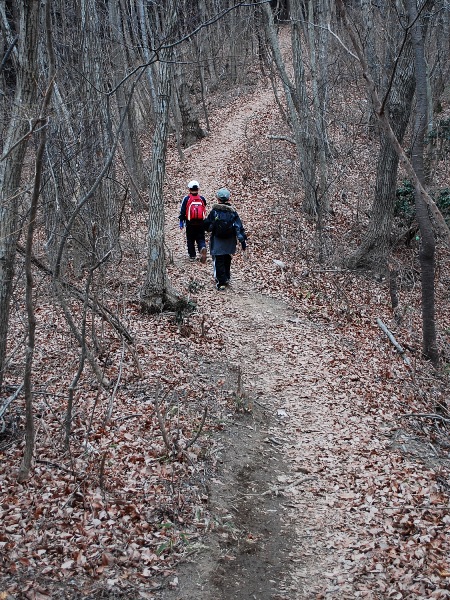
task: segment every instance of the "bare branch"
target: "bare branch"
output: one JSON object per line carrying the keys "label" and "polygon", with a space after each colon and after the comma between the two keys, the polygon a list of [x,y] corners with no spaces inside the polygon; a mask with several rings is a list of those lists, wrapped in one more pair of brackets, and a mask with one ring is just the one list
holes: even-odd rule
{"label": "bare branch", "polygon": [[22,389],[24,384],[22,383],[12,395],[4,402],[0,408],[0,419],[2,423],[2,426],[0,430],[0,434],[4,432],[6,427],[3,417],[8,407],[19,395]]}
{"label": "bare branch", "polygon": [[411,179],[416,189],[421,194],[429,209],[434,219],[434,222],[438,232],[450,247],[450,230],[442,214],[432,198],[423,187],[421,182],[405,152],[397,138],[392,128],[379,97],[376,86],[370,74],[367,62],[363,50],[353,29],[349,23],[344,5],[343,0],[337,0],[343,22],[349,35],[363,72],[363,76],[366,81],[373,105],[375,113],[380,124],[398,155],[401,163]]}
{"label": "bare branch", "polygon": [[267,135],[268,139],[271,139],[285,141],[293,145],[296,145],[296,143],[294,139],[287,136],[277,135]]}
{"label": "bare branch", "polygon": [[207,413],[208,411],[207,406],[205,406],[203,415],[202,420],[196,434],[195,434],[194,438],[185,445],[184,450],[186,450],[194,444],[200,435],[202,431],[206,419]]}
{"label": "bare branch", "polygon": [[405,351],[401,345],[397,341],[390,330],[386,326],[381,319],[377,318],[377,323],[380,328],[386,334],[388,338],[401,356],[406,365],[410,368],[411,364],[409,360],[405,355]]}

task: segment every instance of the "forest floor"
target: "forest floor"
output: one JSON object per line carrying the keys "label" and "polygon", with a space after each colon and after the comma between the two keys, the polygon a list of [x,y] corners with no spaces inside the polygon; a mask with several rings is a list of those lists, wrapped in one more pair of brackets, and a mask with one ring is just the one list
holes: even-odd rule
{"label": "forest floor", "polygon": [[[31,479],[21,486],[16,478],[24,441],[12,426],[0,439],[1,472],[0,599],[146,598],[152,600],[200,600],[401,599],[446,598],[450,596],[450,471],[447,400],[449,266],[447,254],[440,249],[436,286],[442,368],[436,371],[420,355],[420,295],[413,247],[396,254],[403,322],[393,320],[388,282],[377,274],[346,272],[337,263],[317,264],[314,226],[301,215],[291,144],[271,137],[287,135],[271,90],[260,84],[242,94],[229,93],[210,113],[210,134],[180,155],[170,142],[166,182],[168,274],[174,287],[195,304],[195,311],[176,321],[173,314],[147,315],[140,310],[138,295],[146,265],[146,217],[131,215],[123,232],[121,265],[105,278],[103,300],[115,308],[134,336],[134,355],[114,333],[103,333],[105,374],[116,384],[109,396],[101,391],[89,372],[80,385],[69,454],[62,451],[63,391],[79,364],[70,333],[47,296],[46,274],[37,274],[39,352],[36,357],[37,419],[36,459]],[[250,238],[247,251],[233,256],[231,285],[223,292],[215,290],[210,257],[205,265],[188,261],[184,233],[178,229],[178,208],[190,179],[198,179],[210,207],[218,188],[227,185]],[[364,215],[369,206],[375,142],[355,126],[350,150],[336,131],[332,132],[336,155],[351,157],[331,165],[333,218],[328,231],[335,259],[355,246],[364,228]],[[407,351],[403,359],[377,324],[380,317]],[[20,360],[14,359],[6,383],[13,388],[21,376]],[[178,443],[179,452],[167,452],[162,430]],[[199,440],[192,442],[205,409],[207,415]],[[164,419],[162,427],[156,416],[156,397]],[[23,424],[23,411],[17,405],[14,419]],[[109,421],[101,416],[113,408]]]}
{"label": "forest floor", "polygon": [[[223,294],[214,288],[210,258],[206,266],[188,264],[184,233],[174,235],[169,232],[169,245],[174,253],[174,278],[181,279],[177,272],[186,270],[201,290],[196,299],[201,312],[219,323],[224,346],[215,360],[220,368],[219,377],[234,380],[236,409],[229,414],[230,424],[222,435],[218,471],[209,483],[211,521],[213,525],[204,543],[205,548],[186,563],[179,573],[177,589],[166,591],[163,597],[184,600],[224,598],[259,599],[310,597],[321,587],[323,573],[333,571],[335,558],[330,550],[331,534],[342,520],[327,500],[327,486],[321,474],[324,469],[323,448],[329,446],[337,415],[328,402],[336,403],[333,392],[341,375],[341,360],[356,364],[342,348],[346,343],[328,327],[314,323],[284,301],[258,291],[259,266],[251,247],[259,233],[254,225],[249,231],[248,256],[237,255],[232,262],[232,283]],[[236,167],[248,129],[272,110],[273,94],[268,90],[238,101],[225,118],[220,117],[220,128],[189,150],[176,172],[177,184],[196,177],[201,183],[201,190],[211,205],[218,187],[228,186],[234,191],[230,174]],[[246,225],[250,221],[251,202],[245,206],[238,196],[232,198]],[[351,403],[339,408],[340,416],[353,411]],[[335,372],[331,366],[334,362],[339,366]],[[202,368],[210,372],[209,364]]]}
{"label": "forest floor", "polygon": [[[432,445],[406,430],[398,414],[422,385],[375,325],[378,315],[393,323],[381,285],[362,276],[349,281],[333,282],[317,267],[318,287],[312,295],[308,282],[308,261],[304,261],[300,271],[290,264],[289,251],[276,241],[280,233],[263,227],[271,218],[266,205],[282,192],[275,173],[252,170],[248,154],[258,155],[247,135],[248,131],[276,132],[272,91],[259,89],[221,112],[209,136],[185,153],[184,161],[169,168],[169,186],[176,187],[197,178],[210,205],[219,186],[228,186],[235,195],[231,197],[249,233],[248,257],[238,251],[232,262],[232,284],[223,294],[214,288],[210,264],[188,264],[183,233],[169,231],[168,242],[174,257],[173,278],[180,282],[184,270],[200,291],[194,296],[201,313],[222,335],[222,351],[214,359],[219,370],[219,386],[226,374],[234,381],[235,410],[227,414],[230,421],[220,438],[220,459],[209,485],[211,525],[202,550],[187,559],[162,597],[166,600],[270,600],[313,598],[408,598],[447,597],[448,563],[443,548],[448,546],[447,523],[448,499],[432,474],[437,470],[442,476],[450,466],[445,450],[441,456]],[[331,294],[333,309],[321,300],[320,286],[336,288]],[[427,558],[417,546],[421,538],[435,547]],[[359,307],[355,287],[361,286],[365,302]],[[436,402],[445,394],[445,384],[436,397]],[[407,531],[412,520],[417,524],[414,532]],[[439,566],[423,572],[436,559]],[[290,265],[296,274],[286,278]],[[428,377],[428,367],[425,362],[423,376]]]}

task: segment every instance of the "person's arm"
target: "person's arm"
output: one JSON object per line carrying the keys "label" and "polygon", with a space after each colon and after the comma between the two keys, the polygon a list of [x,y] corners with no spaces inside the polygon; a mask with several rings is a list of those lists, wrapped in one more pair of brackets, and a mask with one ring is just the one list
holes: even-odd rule
{"label": "person's arm", "polygon": [[181,204],[179,218],[180,221],[186,221],[186,207],[188,199],[188,196],[185,196]]}
{"label": "person's arm", "polygon": [[240,218],[238,214],[236,212],[236,218],[234,222],[235,232],[236,230],[236,235],[238,240],[241,244],[242,250],[246,250],[246,245],[247,235],[244,228]]}
{"label": "person's arm", "polygon": [[187,203],[189,196],[185,196],[181,204],[179,218],[179,226],[182,230],[184,226],[186,221],[186,209]]}
{"label": "person's arm", "polygon": [[203,222],[204,230],[207,231],[212,231],[212,227],[215,219],[215,212],[213,209],[209,214],[204,220]]}
{"label": "person's arm", "polygon": [[247,236],[239,215],[236,212],[236,217],[234,223],[237,239],[241,242],[246,240]]}

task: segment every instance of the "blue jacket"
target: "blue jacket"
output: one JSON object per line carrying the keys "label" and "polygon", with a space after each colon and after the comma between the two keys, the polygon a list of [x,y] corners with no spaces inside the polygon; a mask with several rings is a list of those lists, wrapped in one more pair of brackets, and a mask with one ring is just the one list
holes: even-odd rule
{"label": "blue jacket", "polygon": [[[204,221],[205,230],[211,232],[210,241],[210,252],[211,256],[235,254],[236,250],[237,241],[242,242],[246,240],[247,238],[243,225],[236,210],[232,205],[224,203],[213,204],[212,210]],[[233,227],[234,231],[230,236],[225,238],[216,236],[214,233],[214,223],[216,219],[220,219],[221,212],[230,212],[234,213]]]}

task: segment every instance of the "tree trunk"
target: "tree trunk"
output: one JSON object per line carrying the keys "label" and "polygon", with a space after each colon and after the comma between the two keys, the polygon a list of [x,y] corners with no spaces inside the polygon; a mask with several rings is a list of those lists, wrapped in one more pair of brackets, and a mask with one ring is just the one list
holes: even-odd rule
{"label": "tree trunk", "polygon": [[[18,209],[20,193],[19,189],[30,130],[30,117],[35,109],[38,70],[37,65],[40,0],[16,0],[14,9],[19,16],[18,30],[19,34],[16,77],[17,79],[13,105],[4,144],[3,160],[0,161],[0,187],[1,191],[0,210],[0,390],[3,383],[9,321],[9,311],[12,288],[18,231]],[[31,127],[37,127],[35,121]]]}
{"label": "tree trunk", "polygon": [[[393,223],[399,160],[398,154],[394,148],[388,135],[381,129],[381,144],[378,158],[375,191],[367,230],[359,247],[344,263],[350,268],[366,267],[370,268],[374,267],[382,272],[387,270],[387,259],[391,246],[392,224]],[[407,42],[402,56],[398,64],[396,74],[391,89],[387,109],[394,133],[401,144],[410,118],[415,87],[413,52],[411,43]]]}
{"label": "tree trunk", "polygon": [[[420,194],[420,199],[427,207],[427,214],[421,214],[420,218],[424,217],[422,235],[426,236],[426,240],[422,240],[422,250],[421,263],[425,271],[425,280],[422,280],[422,298],[425,303],[422,309],[423,319],[423,336],[424,340],[423,345],[424,354],[430,358],[433,362],[437,362],[437,350],[435,342],[434,301],[434,281],[431,281],[431,273],[434,273],[434,233],[431,224],[428,229],[428,209],[432,214],[435,226],[450,247],[450,231],[441,213],[433,200],[423,187],[420,178],[420,163],[418,161],[419,175],[416,171],[404,151],[394,133],[378,95],[377,89],[370,75],[365,57],[355,31],[350,25],[347,18],[343,0],[337,0],[343,21],[351,40],[366,79],[376,114],[380,124],[389,137],[416,189],[416,193]],[[420,30],[414,33],[413,44],[418,65],[416,86],[423,73],[421,62],[423,57],[423,38]],[[416,123],[416,128],[424,127],[426,123],[426,108],[425,112],[418,110],[417,115],[419,119]],[[420,150],[416,149],[413,153],[416,157],[420,157]],[[410,4],[412,15],[416,9],[414,5]],[[424,213],[423,207],[419,205],[419,209]],[[426,86],[422,86],[425,88],[421,93],[426,93]],[[418,97],[419,103],[424,101]],[[423,145],[423,134],[422,141],[418,143]],[[415,0],[407,0],[412,3]]]}
{"label": "tree trunk", "polygon": [[[427,206],[423,198],[421,189],[415,188],[415,199],[416,215],[420,230],[421,242],[419,257],[421,268],[422,290],[422,315],[423,337],[422,347],[424,356],[429,359],[436,365],[438,361],[435,321],[435,291],[434,287],[435,265],[435,237]],[[420,182],[423,186],[425,181],[424,164],[424,139],[428,122],[427,81],[427,72],[424,48],[424,35],[422,31],[421,19],[418,17],[416,0],[406,0],[410,23],[412,24],[411,34],[414,51],[414,59],[416,78],[416,109],[412,140],[412,164]]]}
{"label": "tree trunk", "polygon": [[[145,181],[143,164],[137,132],[135,113],[133,100],[126,112],[126,116],[121,136],[121,142],[123,157],[131,184],[130,187],[133,206],[137,211],[141,207],[141,193],[144,189]],[[125,80],[128,68],[125,52],[123,52],[123,37],[121,33],[121,27],[127,16],[120,12],[115,2],[110,2],[109,7],[109,15],[111,23],[114,74],[115,74],[116,95],[119,114],[121,114],[125,109],[130,88],[129,80]]]}
{"label": "tree trunk", "polygon": [[141,304],[144,311],[157,312],[174,307],[178,299],[174,293],[169,287],[166,269],[165,254],[165,238],[164,234],[165,220],[164,216],[165,212],[163,190],[165,170],[168,130],[171,84],[171,62],[173,55],[173,48],[167,47],[161,49],[159,66],[160,70],[158,96],[156,129],[153,137],[150,176],[148,236],[147,241],[148,246],[147,271],[146,278],[141,291]]}
{"label": "tree trunk", "polygon": [[[375,49],[375,29],[373,15],[373,8],[371,0],[361,0],[361,4],[362,18],[365,28],[364,34],[366,42],[365,45],[365,51],[368,67],[374,80],[379,84],[379,63]],[[366,119],[369,130],[373,128],[375,120],[371,106],[370,98],[368,98]]]}
{"label": "tree trunk", "polygon": [[190,96],[191,91],[187,83],[179,79],[177,88],[176,97],[180,112],[182,125],[181,138],[181,144],[184,149],[194,144],[206,135],[199,123],[199,121],[194,109]]}
{"label": "tree trunk", "polygon": [[303,208],[306,214],[312,218],[317,219],[319,211],[318,203],[319,199],[316,177],[317,145],[317,140],[310,108],[309,99],[307,93],[302,44],[302,32],[300,24],[303,20],[302,8],[299,2],[291,6],[292,18],[292,46],[296,93],[293,97],[296,110],[295,120],[292,124],[304,183],[304,195]]}
{"label": "tree trunk", "polygon": [[318,251],[318,261],[321,263],[325,262],[331,253],[331,246],[326,224],[328,215],[330,210],[327,161],[329,155],[328,138],[326,123],[327,113],[327,87],[328,83],[327,70],[327,24],[326,17],[329,12],[328,0],[309,0],[308,7],[309,16],[308,23],[308,35],[311,70],[312,104],[312,122],[317,142],[316,160],[317,164],[317,190],[316,194],[317,200],[317,218],[316,231]]}
{"label": "tree trunk", "polygon": [[317,204],[315,166],[315,139],[310,130],[310,117],[301,49],[301,35],[298,17],[297,13],[293,13],[292,38],[294,61],[295,87],[289,78],[283,60],[274,23],[272,11],[268,3],[262,6],[265,18],[266,33],[275,63],[284,88],[291,126],[296,144],[296,148],[304,183],[304,209],[307,214],[315,218],[317,217]]}

